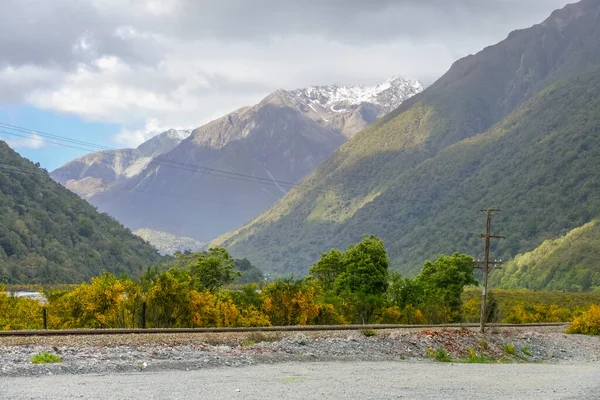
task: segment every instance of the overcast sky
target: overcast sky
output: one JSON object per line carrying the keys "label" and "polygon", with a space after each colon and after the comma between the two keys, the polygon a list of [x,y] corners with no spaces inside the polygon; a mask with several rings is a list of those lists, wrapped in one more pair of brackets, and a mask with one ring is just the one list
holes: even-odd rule
{"label": "overcast sky", "polygon": [[[555,9],[568,3],[562,0],[209,0],[1,0],[0,27],[0,120],[47,131],[52,127],[52,133],[115,146],[134,146],[151,135],[167,128],[193,128],[244,105],[255,103],[268,93],[279,88],[290,89],[320,84],[371,84],[395,75],[416,78],[429,85],[447,70],[455,60],[504,39],[510,31],[541,22]],[[25,139],[13,139],[12,145],[22,149],[41,146]]]}

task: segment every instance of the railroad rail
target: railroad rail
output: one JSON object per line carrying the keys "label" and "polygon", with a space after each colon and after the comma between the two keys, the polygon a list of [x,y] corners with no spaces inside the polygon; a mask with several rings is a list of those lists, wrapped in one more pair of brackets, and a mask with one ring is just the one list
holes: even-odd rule
{"label": "railroad rail", "polygon": [[[54,330],[20,330],[0,331],[0,337],[7,336],[57,336],[80,335],[112,335],[135,334],[149,334],[214,333],[239,333],[262,332],[293,332],[316,331],[341,331],[364,330],[405,329],[460,329],[479,328],[479,324],[472,323],[462,324],[424,325],[373,324],[359,325],[325,325],[250,327],[229,328],[219,327],[195,328],[166,328],[160,329],[156,328],[138,329],[76,329]],[[513,324],[487,324],[487,328],[519,328],[550,327],[567,326],[571,322],[553,323]]]}

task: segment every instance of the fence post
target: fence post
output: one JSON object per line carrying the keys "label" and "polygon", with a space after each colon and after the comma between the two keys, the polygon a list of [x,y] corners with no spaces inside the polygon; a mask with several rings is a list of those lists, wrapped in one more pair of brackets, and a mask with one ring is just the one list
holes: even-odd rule
{"label": "fence post", "polygon": [[43,307],[42,310],[43,325],[43,329],[46,330],[47,328],[47,311],[46,307]]}
{"label": "fence post", "polygon": [[146,301],[142,302],[142,306],[141,313],[142,311],[141,320],[141,328],[144,329],[146,328]]}

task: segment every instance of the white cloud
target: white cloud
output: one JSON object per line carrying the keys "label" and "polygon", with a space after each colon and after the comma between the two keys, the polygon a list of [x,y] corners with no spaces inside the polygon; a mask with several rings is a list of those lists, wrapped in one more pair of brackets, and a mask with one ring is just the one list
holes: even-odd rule
{"label": "white cloud", "polygon": [[1,138],[1,140],[4,140],[11,148],[16,149],[39,149],[51,145],[43,140],[39,135],[35,134],[31,134],[26,138]]}
{"label": "white cloud", "polygon": [[139,129],[129,129],[125,128],[123,129],[113,137],[114,142],[121,147],[129,148],[133,148],[146,141],[156,135],[172,128],[175,129],[183,129],[180,127],[166,126],[161,124],[157,119],[151,119],[146,122],[144,126]]}
{"label": "white cloud", "polygon": [[452,8],[442,1],[341,0],[294,2],[266,0],[256,4],[240,0],[205,1],[199,0],[95,0],[85,3],[74,0],[58,0],[50,6],[45,3],[37,11],[20,0],[7,0],[0,22],[0,66],[0,102],[25,103],[44,109],[76,115],[86,120],[119,124],[123,128],[113,136],[116,144],[134,146],[155,133],[168,128],[194,128],[237,108],[255,103],[275,89],[334,83],[374,83],[393,75],[412,77],[430,83],[448,69],[453,61],[505,37],[510,30],[538,22],[567,0],[535,0],[523,5],[519,0],[457,0]]}

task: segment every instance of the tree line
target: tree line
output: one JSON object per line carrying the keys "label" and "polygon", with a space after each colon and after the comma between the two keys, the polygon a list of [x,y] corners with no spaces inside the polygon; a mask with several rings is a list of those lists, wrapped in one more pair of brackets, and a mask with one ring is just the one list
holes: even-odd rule
{"label": "tree line", "polygon": [[[378,323],[416,324],[456,323],[476,318],[478,305],[476,297],[463,304],[463,292],[466,286],[477,285],[472,257],[463,254],[443,255],[436,260],[425,263],[421,273],[414,278],[407,278],[389,271],[389,260],[382,241],[374,236],[365,236],[361,242],[351,246],[345,251],[334,249],[325,254],[311,267],[309,276],[302,279],[284,278],[260,285],[256,283],[247,284],[235,290],[226,287],[240,278],[240,260],[234,260],[224,248],[213,248],[204,253],[180,253],[166,263],[148,269],[138,278],[118,276],[106,272],[70,290],[52,290],[46,293],[48,304],[42,305],[34,300],[8,297],[0,287],[0,329],[27,329],[42,328],[41,307],[47,308],[48,329],[89,328],[138,328],[144,323],[148,328],[277,326],[319,324],[355,324]],[[498,308],[491,304],[489,318],[494,318]],[[554,309],[553,315],[565,316]],[[528,310],[519,310],[521,317]]]}

